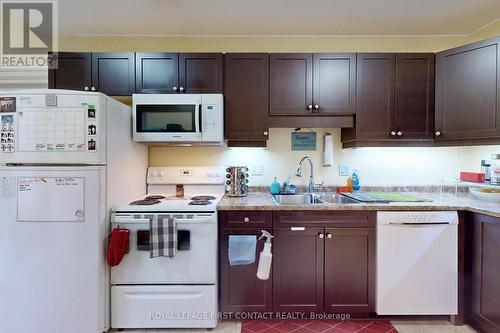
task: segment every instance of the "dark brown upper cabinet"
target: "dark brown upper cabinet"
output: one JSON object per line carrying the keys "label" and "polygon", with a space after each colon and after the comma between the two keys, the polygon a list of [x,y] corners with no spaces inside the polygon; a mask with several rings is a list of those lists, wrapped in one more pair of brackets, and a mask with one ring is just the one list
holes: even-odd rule
{"label": "dark brown upper cabinet", "polygon": [[433,145],[434,93],[434,54],[395,54],[373,53],[371,54],[358,54],[357,61],[356,123],[354,129],[342,129],[342,137],[343,147],[368,146]]}
{"label": "dark brown upper cabinet", "polygon": [[324,306],[323,300],[324,300],[323,288],[324,278],[323,274],[324,262],[324,228],[302,228],[305,230],[293,230],[289,229],[274,229],[273,248],[273,311],[278,312],[323,312]]}
{"label": "dark brown upper cabinet", "polygon": [[500,222],[499,218],[473,213],[468,213],[467,220],[466,237],[468,238],[467,247],[465,253],[471,255],[466,266],[470,272],[466,275],[471,277],[469,281],[470,295],[470,300],[466,303],[468,315],[471,324],[481,332],[489,333],[500,332]]}
{"label": "dark brown upper cabinet", "polygon": [[135,59],[133,52],[123,52],[121,53],[92,53],[92,80],[93,86],[98,91],[111,96],[123,96],[132,95],[135,90]]}
{"label": "dark brown upper cabinet", "polygon": [[397,54],[395,68],[395,100],[394,127],[391,132],[391,137],[396,131],[396,137],[403,139],[433,139],[434,119],[434,79],[435,75],[434,60],[434,54],[417,54]]}
{"label": "dark brown upper cabinet", "polygon": [[312,54],[270,54],[270,101],[269,114],[273,116],[276,115],[311,115],[313,108],[312,90],[313,68],[313,58]]}
{"label": "dark brown upper cabinet", "polygon": [[138,93],[175,93],[179,92],[179,86],[178,53],[161,53],[163,52],[145,53],[135,53],[136,91]]}
{"label": "dark brown upper cabinet", "polygon": [[323,115],[353,115],[355,112],[356,54],[323,54],[313,54],[313,113]]}
{"label": "dark brown upper cabinet", "polygon": [[[228,228],[221,229],[220,242],[220,310],[224,312],[268,312],[272,311],[272,271],[268,280],[261,280],[256,277],[258,262],[258,255],[263,249],[265,240],[259,240],[257,244],[256,255],[256,260],[253,264],[245,265],[230,266],[228,256],[228,241],[230,235],[251,235],[260,236],[261,232],[261,228],[247,228],[234,229]],[[273,229],[265,229],[271,233]]]}
{"label": "dark brown upper cabinet", "polygon": [[92,89],[91,55],[90,53],[80,52],[59,52],[57,55],[57,69],[49,69],[49,88],[56,89],[84,90],[88,91]]}
{"label": "dark brown upper cabinet", "polygon": [[181,93],[222,93],[223,87],[223,58],[221,53],[179,53],[179,89]]}
{"label": "dark brown upper cabinet", "polygon": [[338,313],[363,313],[367,314],[374,311],[375,297],[375,228],[326,228],[325,233],[325,312]]}
{"label": "dark brown upper cabinet", "polygon": [[268,113],[269,91],[269,54],[251,54],[236,53],[225,55],[224,85],[225,87],[224,99],[225,115],[225,133],[229,146],[266,146],[266,141],[268,138]]}
{"label": "dark brown upper cabinet", "polygon": [[435,127],[435,139],[442,144],[456,144],[458,140],[462,143],[500,143],[500,56],[499,51],[500,37],[471,44],[438,53],[436,57],[436,104]]}

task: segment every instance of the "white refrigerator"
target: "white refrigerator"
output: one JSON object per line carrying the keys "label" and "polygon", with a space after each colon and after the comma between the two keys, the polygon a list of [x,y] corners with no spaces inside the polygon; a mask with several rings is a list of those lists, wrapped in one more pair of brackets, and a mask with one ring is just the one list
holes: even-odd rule
{"label": "white refrigerator", "polygon": [[109,269],[106,263],[106,248],[111,206],[145,193],[145,181],[147,165],[147,146],[132,142],[131,115],[130,107],[99,93],[57,90],[0,92],[0,332],[33,333],[71,332],[76,333],[99,333],[109,330]]}

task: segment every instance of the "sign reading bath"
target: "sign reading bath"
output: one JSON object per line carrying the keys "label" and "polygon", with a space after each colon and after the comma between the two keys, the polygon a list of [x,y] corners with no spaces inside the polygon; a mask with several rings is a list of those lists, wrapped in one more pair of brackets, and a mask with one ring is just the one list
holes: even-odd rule
{"label": "sign reading bath", "polygon": [[291,150],[294,151],[316,151],[316,136],[317,138],[316,132],[295,132],[291,133]]}

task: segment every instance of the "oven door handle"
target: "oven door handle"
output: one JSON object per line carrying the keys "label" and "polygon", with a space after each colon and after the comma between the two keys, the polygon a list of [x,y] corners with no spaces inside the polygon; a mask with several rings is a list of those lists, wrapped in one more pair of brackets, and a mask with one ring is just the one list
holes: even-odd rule
{"label": "oven door handle", "polygon": [[145,219],[139,218],[140,219],[135,218],[125,217],[115,217],[113,221],[113,223],[128,224],[149,224],[150,220],[149,219]]}

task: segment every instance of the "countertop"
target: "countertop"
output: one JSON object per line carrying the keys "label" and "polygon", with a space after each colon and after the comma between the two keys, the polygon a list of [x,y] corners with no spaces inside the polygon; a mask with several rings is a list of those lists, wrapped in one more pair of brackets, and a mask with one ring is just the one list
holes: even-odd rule
{"label": "countertop", "polygon": [[364,203],[359,204],[336,204],[292,205],[280,205],[276,204],[269,193],[261,192],[249,192],[246,197],[231,197],[225,196],[217,206],[219,211],[243,210],[364,210],[387,211],[431,211],[454,210],[465,210],[500,218],[500,203],[490,202],[476,199],[469,196],[461,196],[441,195],[437,193],[424,193],[404,192],[406,193],[427,199],[433,201],[429,202],[400,202],[368,204]]}

